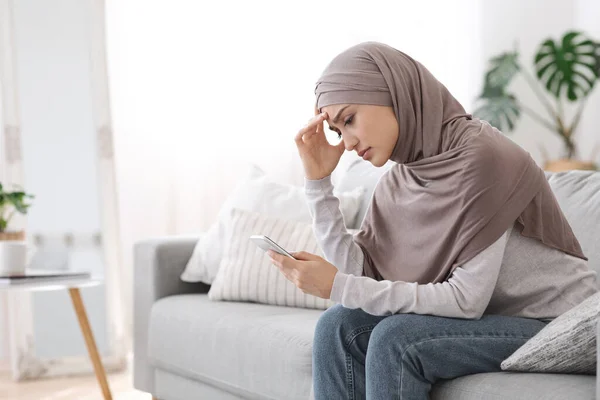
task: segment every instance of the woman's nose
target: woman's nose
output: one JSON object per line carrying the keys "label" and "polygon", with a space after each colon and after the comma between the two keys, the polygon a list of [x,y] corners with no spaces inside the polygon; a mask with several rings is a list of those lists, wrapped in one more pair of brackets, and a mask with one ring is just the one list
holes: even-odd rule
{"label": "woman's nose", "polygon": [[351,151],[355,148],[358,143],[357,142],[353,143],[349,141],[345,140],[344,142],[345,144],[345,148],[347,151]]}

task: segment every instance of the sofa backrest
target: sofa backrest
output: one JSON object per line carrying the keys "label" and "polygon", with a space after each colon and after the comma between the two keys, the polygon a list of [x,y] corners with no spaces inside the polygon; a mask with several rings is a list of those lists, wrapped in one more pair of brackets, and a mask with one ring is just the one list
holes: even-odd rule
{"label": "sofa backrest", "polygon": [[589,266],[600,275],[600,172],[586,171],[568,171],[546,175],[559,204],[581,245],[584,253],[589,259]]}
{"label": "sofa backrest", "polygon": [[[589,259],[589,266],[600,275],[600,172],[586,171],[570,171],[558,173],[546,173],[547,178],[563,212],[568,220],[583,249],[584,253]],[[382,167],[378,168],[363,160],[356,160],[349,164],[347,169],[341,177],[336,187],[342,191],[352,190],[355,186],[362,186],[366,188],[365,196],[356,220],[356,225],[348,228],[359,229],[371,200],[374,189],[382,175],[395,164],[391,161]]]}

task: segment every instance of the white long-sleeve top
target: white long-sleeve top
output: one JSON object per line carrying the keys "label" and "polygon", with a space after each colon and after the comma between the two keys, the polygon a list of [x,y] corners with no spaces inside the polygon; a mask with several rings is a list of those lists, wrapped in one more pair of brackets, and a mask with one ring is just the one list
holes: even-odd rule
{"label": "white long-sleeve top", "polygon": [[400,281],[376,280],[363,276],[364,255],[360,246],[354,242],[353,236],[346,228],[344,220],[339,208],[339,200],[333,194],[333,186],[329,176],[320,180],[305,180],[305,191],[313,221],[313,230],[327,260],[338,268],[331,294],[331,300],[348,308],[358,308],[375,315],[389,315],[397,313],[411,313],[470,319],[478,319],[485,313],[543,319],[554,318],[571,308],[598,291],[595,272],[589,269],[586,261],[549,247],[537,240],[525,237],[513,226],[494,243],[453,272],[447,281],[427,284]]}

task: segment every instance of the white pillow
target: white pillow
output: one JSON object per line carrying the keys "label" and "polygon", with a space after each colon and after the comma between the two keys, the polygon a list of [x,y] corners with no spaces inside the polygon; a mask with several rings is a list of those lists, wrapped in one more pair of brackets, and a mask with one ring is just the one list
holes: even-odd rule
{"label": "white pillow", "polygon": [[232,213],[232,222],[228,228],[224,253],[217,275],[208,293],[209,300],[244,301],[283,306],[319,309],[325,309],[332,305],[331,301],[306,294],[289,281],[277,267],[273,265],[266,253],[249,240],[250,235],[260,234],[268,236],[285,249],[291,252],[303,250],[324,257],[315,239],[311,224],[270,217],[260,213],[234,209]]}
{"label": "white pillow", "polygon": [[[216,276],[222,256],[226,228],[230,220],[231,210],[235,208],[267,214],[272,217],[281,218],[308,223],[312,222],[303,187],[294,185],[277,183],[269,179],[261,168],[255,165],[251,165],[247,175],[236,187],[232,193],[223,204],[215,222],[197,243],[184,271],[181,276],[182,280],[188,282],[203,282],[210,285]],[[347,226],[350,227],[354,224],[363,199],[364,188],[358,187],[351,191],[340,193],[334,189],[334,193],[340,200],[340,208]]]}

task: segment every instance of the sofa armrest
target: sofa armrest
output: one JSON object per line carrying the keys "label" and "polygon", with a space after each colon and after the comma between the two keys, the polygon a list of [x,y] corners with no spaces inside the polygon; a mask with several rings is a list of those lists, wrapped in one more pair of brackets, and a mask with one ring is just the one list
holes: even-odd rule
{"label": "sofa armrest", "polygon": [[173,236],[151,239],[137,242],[134,246],[134,258],[133,297],[134,313],[133,340],[134,358],[133,363],[134,373],[133,382],[136,389],[154,394],[154,370],[148,362],[148,334],[150,314],[153,305],[157,300],[171,295],[189,293],[207,293],[210,286],[202,283],[189,283],[181,281],[180,276],[192,254],[199,237],[184,237]]}

